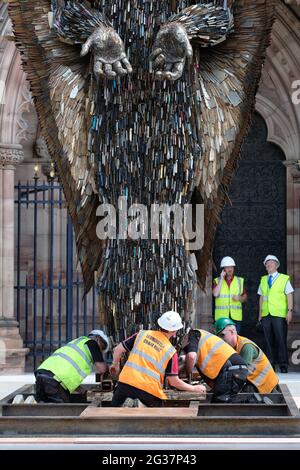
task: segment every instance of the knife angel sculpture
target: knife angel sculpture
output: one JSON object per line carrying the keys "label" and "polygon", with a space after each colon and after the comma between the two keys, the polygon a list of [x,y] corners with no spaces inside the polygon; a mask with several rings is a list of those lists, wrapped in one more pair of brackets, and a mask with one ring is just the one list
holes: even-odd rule
{"label": "knife angel sculpture", "polygon": [[[78,255],[82,268],[86,292],[93,284],[96,271],[100,300],[101,323],[105,323],[110,331],[119,333],[119,338],[133,329],[152,326],[158,315],[167,310],[178,310],[187,320],[193,288],[197,280],[203,288],[211,255],[216,227],[237,162],[241,144],[248,127],[272,25],[274,4],[272,0],[215,0],[198,2],[178,0],[102,0],[96,1],[22,0],[10,2],[9,9],[14,28],[16,40],[30,84],[40,122],[49,150],[57,168],[73,223]],[[186,207],[190,204],[203,204],[205,209],[204,245],[195,251],[198,269],[191,262],[191,250],[182,232],[179,237],[175,210],[168,218],[162,210],[162,220],[171,226],[151,234],[145,221],[154,208]],[[125,209],[129,217],[125,224],[117,215]],[[111,223],[104,230],[109,215]],[[99,236],[104,231],[108,238]]]}

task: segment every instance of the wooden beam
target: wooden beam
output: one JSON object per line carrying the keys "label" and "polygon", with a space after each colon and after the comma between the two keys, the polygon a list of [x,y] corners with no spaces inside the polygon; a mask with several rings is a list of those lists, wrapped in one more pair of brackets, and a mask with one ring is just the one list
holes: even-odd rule
{"label": "wooden beam", "polygon": [[96,408],[92,406],[89,406],[81,413],[80,418],[108,418],[106,417],[114,418],[127,417],[125,416],[136,417],[169,417],[171,418],[176,417],[180,418],[195,417],[197,416],[198,408],[184,408],[180,407],[176,408],[124,408]]}

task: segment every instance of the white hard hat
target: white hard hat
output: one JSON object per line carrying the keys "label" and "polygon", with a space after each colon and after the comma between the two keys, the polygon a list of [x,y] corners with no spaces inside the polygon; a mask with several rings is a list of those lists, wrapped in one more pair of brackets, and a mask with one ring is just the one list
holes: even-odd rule
{"label": "white hard hat", "polygon": [[179,330],[184,327],[183,326],[182,321],[180,316],[177,312],[173,311],[167,311],[162,315],[158,318],[157,322],[159,326],[163,329],[167,331],[175,331]]}
{"label": "white hard hat", "polygon": [[265,266],[268,260],[269,261],[274,261],[278,264],[278,268],[280,265],[280,263],[277,257],[273,255],[268,255],[265,259],[263,263]]}
{"label": "white hard hat", "polygon": [[232,257],[227,256],[225,257],[221,260],[221,262],[220,267],[222,268],[227,267],[236,266],[235,262]]}
{"label": "white hard hat", "polygon": [[105,354],[110,348],[110,341],[107,335],[101,330],[97,330],[95,329],[90,332],[88,336],[98,336],[106,343],[106,347],[103,351]]}

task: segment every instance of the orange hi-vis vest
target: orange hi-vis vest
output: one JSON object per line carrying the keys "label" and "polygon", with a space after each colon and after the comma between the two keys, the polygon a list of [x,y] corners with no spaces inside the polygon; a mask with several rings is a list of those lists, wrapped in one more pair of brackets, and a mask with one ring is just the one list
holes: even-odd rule
{"label": "orange hi-vis vest", "polygon": [[250,373],[247,377],[248,381],[255,385],[259,392],[260,393],[271,393],[276,385],[278,384],[278,378],[271,365],[267,357],[259,347],[253,342],[247,338],[240,336],[238,336],[237,344],[235,349],[240,355],[240,353],[245,344],[252,344],[258,351],[258,356],[249,367]]}
{"label": "orange hi-vis vest", "polygon": [[177,351],[172,345],[167,337],[160,331],[145,330],[138,333],[132,350],[126,363],[125,364],[119,377],[119,382],[125,383],[134,387],[140,389],[161,399],[168,399],[163,390],[164,378],[167,365],[170,360]]}
{"label": "orange hi-vis vest", "polygon": [[215,379],[226,362],[233,354],[236,354],[236,351],[229,345],[219,337],[208,332],[204,330],[199,329],[201,336],[199,341],[198,348],[196,366],[205,376],[211,379]]}

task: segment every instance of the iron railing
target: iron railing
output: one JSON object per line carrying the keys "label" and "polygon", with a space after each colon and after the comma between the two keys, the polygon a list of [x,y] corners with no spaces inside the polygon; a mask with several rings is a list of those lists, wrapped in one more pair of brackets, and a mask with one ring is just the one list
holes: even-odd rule
{"label": "iron railing", "polygon": [[61,184],[51,180],[43,183],[36,177],[33,182],[19,183],[15,186],[16,224],[15,300],[17,317],[24,342],[24,346],[30,349],[27,362],[28,369],[36,368],[39,363],[56,349],[73,338],[88,333],[91,329],[98,327],[96,315],[96,292],[95,285],[88,295],[83,298],[83,283],[80,269],[76,264],[75,244],[71,220],[67,212]]}

